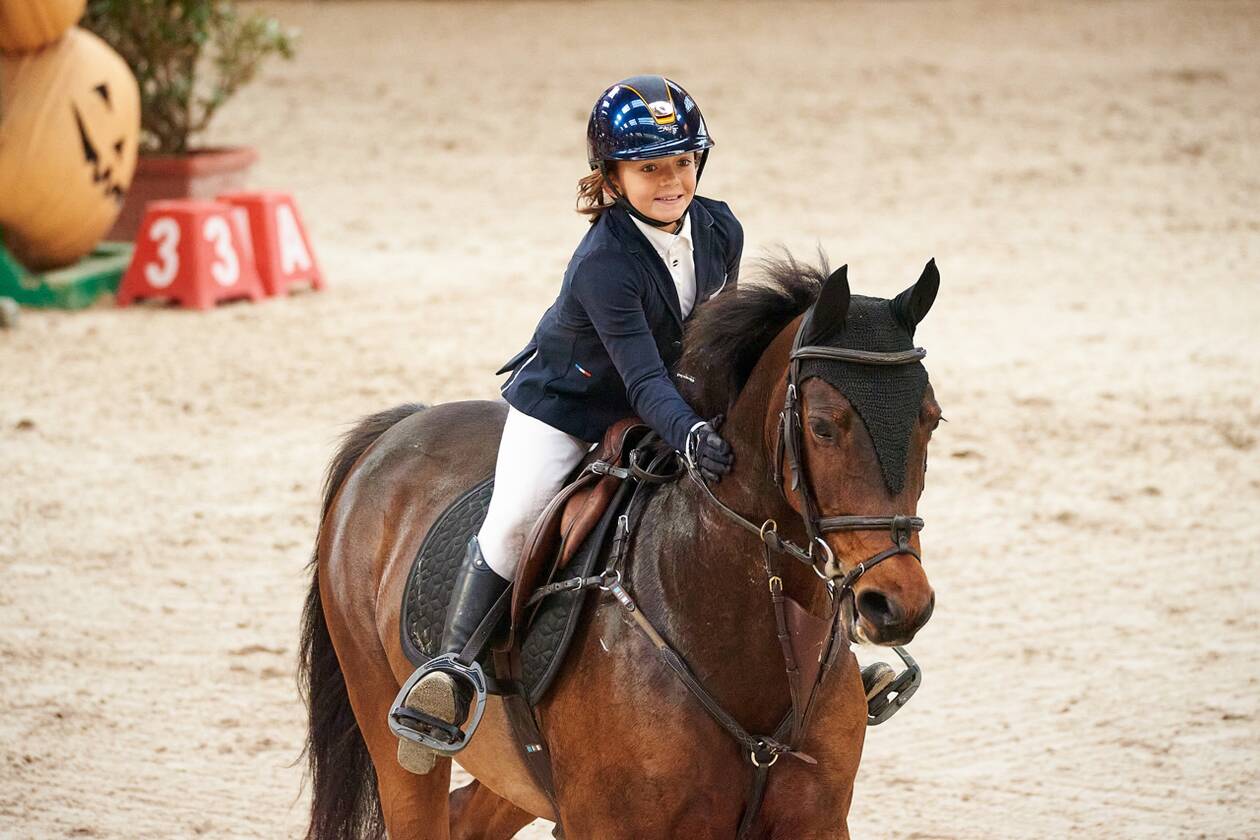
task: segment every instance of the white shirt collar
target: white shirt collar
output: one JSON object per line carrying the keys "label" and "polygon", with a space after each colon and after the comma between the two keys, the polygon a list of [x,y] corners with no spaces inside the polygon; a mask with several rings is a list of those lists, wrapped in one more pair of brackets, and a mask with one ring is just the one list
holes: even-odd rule
{"label": "white shirt collar", "polygon": [[673,244],[681,240],[689,247],[691,246],[690,229],[690,212],[684,215],[682,226],[677,234],[670,233],[664,230],[645,223],[631,215],[630,217],[633,222],[663,258]]}

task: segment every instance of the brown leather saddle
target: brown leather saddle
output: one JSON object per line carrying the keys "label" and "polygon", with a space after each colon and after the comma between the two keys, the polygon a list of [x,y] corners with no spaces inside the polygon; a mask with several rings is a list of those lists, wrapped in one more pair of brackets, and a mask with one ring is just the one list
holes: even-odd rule
{"label": "brown leather saddle", "polygon": [[578,549],[604,514],[629,467],[630,454],[638,441],[651,430],[636,417],[630,417],[620,421],[608,429],[599,447],[584,459],[575,478],[560,491],[545,508],[527,538],[515,578],[509,620],[508,646],[517,629],[528,624],[534,610],[527,610],[526,605],[535,589],[552,581],[567,567]]}
{"label": "brown leather saddle", "polygon": [[[615,498],[626,498],[627,479],[634,471],[634,448],[650,434],[650,429],[636,418],[627,418],[611,426],[597,450],[583,461],[575,478],[548,504],[527,538],[513,587],[506,641],[493,647],[494,672],[517,689],[501,692],[504,711],[515,736],[518,753],[539,788],[545,792],[557,812],[549,749],[539,727],[530,702],[522,690],[522,647],[519,641],[527,627],[536,635],[538,626],[530,627],[543,602],[530,603],[536,591],[562,577],[581,546],[603,520]],[[562,662],[572,631],[573,613],[552,667]]]}
{"label": "brown leather saddle", "polygon": [[[575,629],[590,589],[571,585],[596,573],[604,540],[614,529],[612,507],[632,482],[620,480],[632,476],[632,447],[651,438],[648,428],[631,417],[610,428],[602,444],[589,453],[531,529],[513,588],[492,611],[493,622],[477,633],[484,636],[484,652],[516,650],[519,661],[513,677],[534,703],[541,697],[562,665],[564,650]],[[477,531],[486,515],[493,489],[493,477],[474,484],[448,505],[429,530],[412,563],[400,608],[400,639],[404,655],[420,669],[437,655],[453,583],[463,561],[468,538]],[[501,693],[495,673],[508,677],[488,655],[481,656],[491,694]]]}

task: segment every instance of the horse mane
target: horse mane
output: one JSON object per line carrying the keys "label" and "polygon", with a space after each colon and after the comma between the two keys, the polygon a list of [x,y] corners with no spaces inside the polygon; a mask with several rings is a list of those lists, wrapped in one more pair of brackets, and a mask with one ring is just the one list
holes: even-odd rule
{"label": "horse mane", "polygon": [[830,273],[827,259],[820,249],[818,266],[803,264],[785,250],[782,255],[763,258],[756,263],[754,276],[751,282],[740,281],[734,288],[716,296],[699,308],[687,325],[682,356],[674,367],[681,392],[700,416],[710,418],[728,411],[746,383],[756,364],[771,342],[791,320],[804,312],[816,300],[823,282]]}

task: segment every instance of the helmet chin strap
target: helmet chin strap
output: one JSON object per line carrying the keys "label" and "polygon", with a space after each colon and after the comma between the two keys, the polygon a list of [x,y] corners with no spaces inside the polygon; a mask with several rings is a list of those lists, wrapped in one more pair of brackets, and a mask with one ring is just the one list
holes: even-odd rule
{"label": "helmet chin strap", "polygon": [[672,221],[661,221],[650,217],[642,213],[632,206],[630,202],[622,195],[617,192],[614,187],[615,205],[625,210],[635,218],[645,223],[658,228],[673,228],[679,224],[683,217],[681,216]]}

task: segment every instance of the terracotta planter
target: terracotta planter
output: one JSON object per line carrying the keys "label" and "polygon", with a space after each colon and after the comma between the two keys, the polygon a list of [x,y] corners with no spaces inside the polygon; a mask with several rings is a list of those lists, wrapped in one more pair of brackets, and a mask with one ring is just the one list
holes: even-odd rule
{"label": "terracotta planter", "polygon": [[140,155],[133,180],[116,223],[107,236],[111,240],[133,241],[143,218],[145,205],[150,201],[183,198],[212,199],[224,192],[245,189],[248,171],[259,157],[252,147],[230,147],[196,150],[184,155]]}

